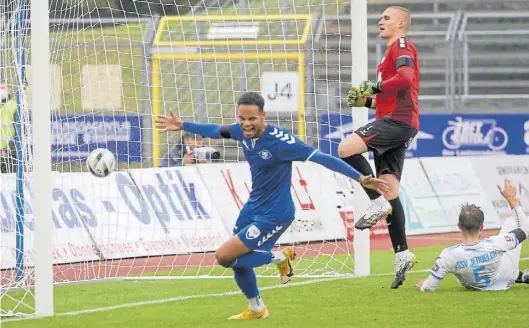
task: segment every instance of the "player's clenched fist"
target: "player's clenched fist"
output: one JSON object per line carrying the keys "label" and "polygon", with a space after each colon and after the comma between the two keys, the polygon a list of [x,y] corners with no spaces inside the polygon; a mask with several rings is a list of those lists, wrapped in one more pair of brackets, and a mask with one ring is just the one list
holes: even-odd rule
{"label": "player's clenched fist", "polygon": [[366,97],[361,94],[359,88],[360,87],[351,87],[348,94],[347,101],[347,106],[350,107],[362,107],[365,105],[366,101]]}
{"label": "player's clenched fist", "polygon": [[380,82],[363,81],[360,85],[359,90],[361,95],[368,96],[381,92],[381,82]]}

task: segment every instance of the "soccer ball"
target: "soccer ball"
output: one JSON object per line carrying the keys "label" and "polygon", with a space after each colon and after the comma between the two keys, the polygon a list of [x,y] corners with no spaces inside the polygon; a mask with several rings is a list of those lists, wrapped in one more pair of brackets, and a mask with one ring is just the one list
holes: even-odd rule
{"label": "soccer ball", "polygon": [[87,168],[90,173],[95,176],[100,178],[105,177],[111,174],[114,170],[116,165],[116,161],[115,157],[113,153],[107,149],[103,148],[99,148],[92,151],[89,155],[86,162]]}

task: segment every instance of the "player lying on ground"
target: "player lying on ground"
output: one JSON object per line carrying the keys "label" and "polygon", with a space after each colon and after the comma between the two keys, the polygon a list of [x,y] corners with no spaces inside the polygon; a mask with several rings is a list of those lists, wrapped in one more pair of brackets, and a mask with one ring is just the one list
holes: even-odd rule
{"label": "player lying on ground", "polygon": [[505,178],[505,184],[503,190],[498,186],[500,192],[512,209],[513,216],[508,218],[503,224],[499,235],[480,240],[479,236],[483,229],[484,215],[480,209],[473,205],[463,205],[459,218],[458,226],[461,231],[462,244],[444,249],[433,266],[427,279],[418,282],[415,287],[422,291],[435,291],[442,279],[449,273],[453,273],[464,288],[471,290],[506,290],[510,288],[513,282],[529,283],[529,270],[519,272],[519,265],[522,243],[529,234],[529,220],[525,215],[516,196],[516,189],[509,180]]}
{"label": "player lying on ground", "polygon": [[293,274],[291,264],[295,257],[294,249],[286,248],[281,251],[271,251],[276,242],[292,223],[295,217],[295,208],[291,192],[292,170],[292,162],[309,160],[358,181],[365,187],[384,193],[388,190],[387,182],[375,178],[363,176],[339,159],[320,152],[304,143],[289,132],[279,127],[265,123],[264,100],[258,93],[249,92],[240,97],[237,110],[238,122],[228,126],[184,122],[171,111],[171,116],[159,116],[155,122],[157,128],[163,132],[184,130],[210,138],[231,138],[241,142],[245,157],[250,166],[252,181],[252,190],[248,200],[241,210],[233,230],[234,236],[223,244],[216,252],[216,258],[219,264],[233,269],[235,279],[239,287],[248,299],[249,307],[241,313],[228,319],[243,319],[266,318],[269,314],[259,295],[254,268],[271,263],[276,263],[279,271],[282,284],[288,282]]}
{"label": "player lying on ground", "polygon": [[384,11],[379,22],[380,37],[387,41],[387,48],[384,56],[377,69],[377,82],[365,81],[358,87],[352,87],[348,95],[347,104],[352,107],[366,107],[376,109],[376,120],[360,128],[341,142],[338,149],[339,156],[363,175],[374,175],[368,162],[361,154],[369,151],[373,152],[377,177],[387,181],[391,191],[384,196],[373,190],[364,189],[371,200],[371,205],[363,216],[354,224],[357,229],[369,229],[385,216],[395,254],[395,278],[390,288],[397,288],[404,282],[406,274],[416,262],[415,255],[408,250],[405,228],[405,213],[399,198],[399,185],[403,170],[406,149],[418,132],[419,122],[418,96],[420,77],[419,57],[415,45],[407,39],[406,35],[410,24],[410,12],[402,7],[391,6]]}

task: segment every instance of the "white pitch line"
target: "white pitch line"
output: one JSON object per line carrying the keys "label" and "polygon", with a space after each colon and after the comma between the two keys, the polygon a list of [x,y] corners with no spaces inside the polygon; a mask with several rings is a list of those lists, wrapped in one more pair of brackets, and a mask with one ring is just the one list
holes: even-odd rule
{"label": "white pitch line", "polygon": [[[223,297],[227,296],[240,295],[241,291],[230,291],[228,292],[194,295],[183,296],[147,301],[128,303],[105,307],[84,310],[56,313],[55,316],[72,316],[93,313],[104,312],[113,310],[144,306],[162,304],[188,300],[215,297]],[[294,282],[283,285],[277,285],[261,287],[259,291],[271,290],[319,283],[344,279],[365,279],[370,277],[393,276],[394,272],[386,273],[374,274],[364,277],[357,277],[353,276],[347,277],[334,277],[310,280],[299,282]],[[31,317],[25,317],[3,320],[2,322],[20,321],[27,320],[34,320],[39,318],[33,316]],[[412,274],[429,272],[431,269],[425,269],[423,270],[417,270],[411,271],[407,274]],[[528,257],[520,258],[520,262],[529,260],[529,256]]]}

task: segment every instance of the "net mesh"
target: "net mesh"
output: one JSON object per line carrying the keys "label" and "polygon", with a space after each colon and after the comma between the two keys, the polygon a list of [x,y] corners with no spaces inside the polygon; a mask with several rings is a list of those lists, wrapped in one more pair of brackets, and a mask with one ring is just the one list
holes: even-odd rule
{"label": "net mesh", "polygon": [[[168,1],[50,0],[50,25],[53,191],[53,241],[54,277],[57,284],[114,278],[167,277],[230,277],[233,271],[216,265],[214,250],[229,237],[240,206],[244,203],[251,188],[249,172],[240,145],[231,140],[186,140],[181,133],[160,134],[152,129],[152,115],[168,113],[171,109],[185,120],[223,124],[235,123],[237,98],[246,91],[261,92],[267,101],[267,121],[287,129],[312,146],[321,146],[321,116],[341,111],[343,98],[341,94],[347,83],[341,79],[350,71],[351,63],[341,62],[340,54],[348,52],[349,45],[332,20],[347,12],[347,3],[341,1],[301,0],[212,1],[174,0]],[[1,21],[2,136],[1,159],[2,285],[1,316],[32,314],[34,310],[33,245],[33,224],[37,216],[31,210],[31,196],[39,187],[29,185],[31,173],[31,134],[29,97],[40,82],[31,76],[31,60],[29,28],[27,1],[13,0],[2,6]],[[293,266],[297,277],[328,276],[354,273],[350,228],[346,222],[352,211],[352,195],[356,186],[349,181],[328,184],[338,178],[333,173],[308,165],[295,167],[292,189],[299,215],[276,247],[294,246],[299,257]],[[94,177],[87,172],[85,161],[88,154],[96,148],[107,148],[115,154],[118,164],[116,172],[103,179]],[[255,269],[260,277],[278,277],[276,266],[268,265]],[[188,166],[191,152],[200,165]],[[322,186],[308,193],[309,184]],[[339,124],[326,120],[326,126]],[[202,151],[192,150],[198,143]]]}

